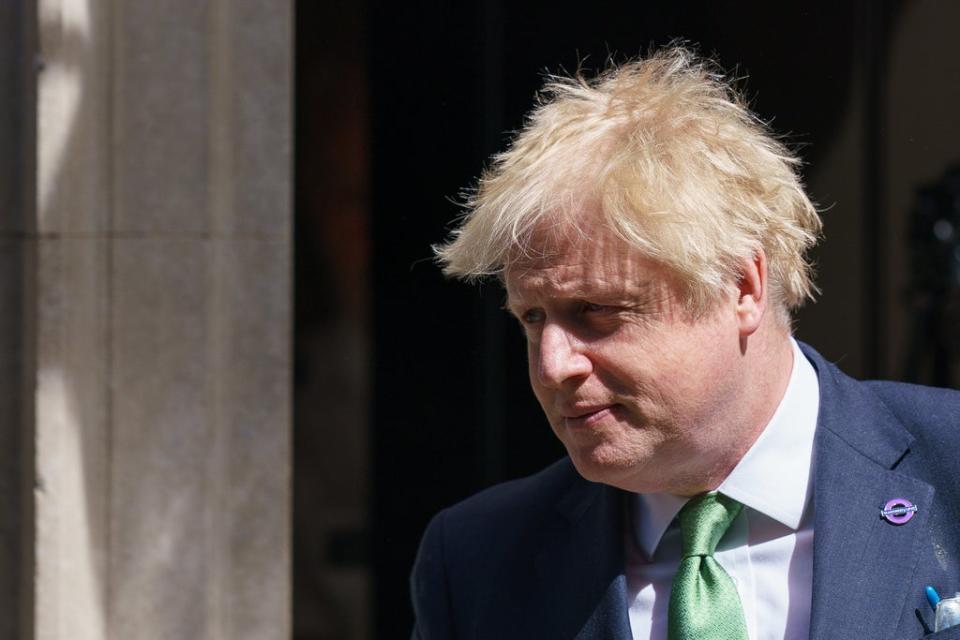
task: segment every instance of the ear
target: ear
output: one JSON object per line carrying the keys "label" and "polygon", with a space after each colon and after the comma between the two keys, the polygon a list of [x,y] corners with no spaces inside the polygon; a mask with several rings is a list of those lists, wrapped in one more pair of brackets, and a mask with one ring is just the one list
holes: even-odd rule
{"label": "ear", "polygon": [[740,278],[737,284],[737,297],[736,311],[741,337],[746,337],[753,334],[760,326],[768,301],[768,286],[766,261],[765,254],[762,248],[758,248],[752,259],[743,261]]}

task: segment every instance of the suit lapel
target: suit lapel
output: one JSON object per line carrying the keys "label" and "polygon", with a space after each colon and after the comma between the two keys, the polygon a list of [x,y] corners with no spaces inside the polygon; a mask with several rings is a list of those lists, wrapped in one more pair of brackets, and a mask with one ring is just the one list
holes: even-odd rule
{"label": "suit lapel", "polygon": [[[631,638],[627,608],[627,593],[624,572],[623,501],[621,492],[613,488],[580,480],[560,504],[557,516],[535,561],[540,595],[532,607],[528,637],[588,640],[627,640]],[[550,633],[543,634],[544,627],[550,629]]]}
{"label": "suit lapel", "polygon": [[[867,386],[851,380],[808,348],[804,349],[818,371],[821,399],[814,455],[814,550],[811,637],[890,637],[902,619],[907,593],[917,562],[919,532],[924,531],[934,492],[928,484],[895,471],[897,465],[908,452],[912,437]],[[919,507],[912,520],[900,527],[881,519],[880,510],[889,499],[903,497]]]}

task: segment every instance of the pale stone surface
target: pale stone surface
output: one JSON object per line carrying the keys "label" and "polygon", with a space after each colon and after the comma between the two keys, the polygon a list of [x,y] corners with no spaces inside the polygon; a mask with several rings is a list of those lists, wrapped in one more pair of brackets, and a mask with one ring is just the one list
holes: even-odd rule
{"label": "pale stone surface", "polygon": [[110,199],[110,76],[105,71],[109,66],[109,3],[59,0],[43,0],[40,4],[39,29],[40,46],[37,106],[37,228],[40,233],[87,234],[103,232],[108,227]]}
{"label": "pale stone surface", "polygon": [[36,593],[35,598],[35,633],[38,640],[70,638],[95,640],[106,637],[106,599],[105,564],[107,549],[107,498],[109,490],[106,474],[110,430],[106,417],[108,386],[104,355],[106,348],[106,240],[94,238],[56,238],[38,240],[35,426]]}
{"label": "pale stone surface", "polygon": [[107,241],[102,235],[108,211],[106,90],[103,12],[97,14],[86,2],[40,2],[38,26],[42,63],[37,92],[37,131],[36,230],[35,292],[32,299],[35,327],[33,390],[34,555],[33,634],[39,640],[71,638],[96,640],[106,637],[106,582],[109,425],[107,419],[109,384],[105,355],[107,347]]}
{"label": "pale stone surface", "polygon": [[292,217],[286,214],[291,208],[289,180],[284,177],[289,173],[292,161],[291,129],[270,124],[292,120],[292,104],[288,94],[293,72],[287,43],[293,42],[291,12],[278,9],[277,3],[260,0],[240,0],[234,3],[233,15],[228,24],[235,69],[229,100],[235,121],[233,156],[237,188],[233,228],[240,233],[266,234],[287,239],[292,231]]}
{"label": "pale stone surface", "polygon": [[40,30],[45,63],[38,99],[38,209],[36,393],[36,590],[33,622],[37,639],[288,638],[290,634],[290,242],[291,3],[250,0],[244,2],[40,0]]}
{"label": "pale stone surface", "polygon": [[[286,637],[278,623],[288,615],[289,527],[289,356],[288,336],[276,329],[289,324],[289,244],[275,241],[183,238],[127,238],[114,240],[114,412],[110,582],[113,592],[111,631],[120,638],[187,637],[259,638]],[[143,629],[143,619],[158,620],[150,631]]]}
{"label": "pale stone surface", "polygon": [[126,233],[176,233],[208,231],[210,221],[206,207],[210,197],[209,147],[213,114],[210,109],[213,78],[210,69],[214,40],[210,14],[219,3],[176,0],[153,2],[146,0],[130,0],[117,4],[114,52],[116,90],[114,94],[115,162],[118,207],[114,213],[114,230]]}
{"label": "pale stone surface", "polygon": [[[220,450],[224,466],[220,488],[225,506],[223,514],[227,540],[224,550],[227,588],[224,601],[227,638],[256,640],[289,637],[273,621],[285,619],[291,598],[289,578],[290,552],[289,488],[292,461],[289,438],[281,436],[291,425],[290,398],[292,364],[289,343],[276,328],[291,324],[290,247],[287,241],[238,240],[223,247],[221,310],[231,318],[222,334],[221,390],[223,439]],[[249,313],[256,308],[271,310],[267,313]]]}
{"label": "pale stone surface", "polygon": [[[126,238],[113,240],[112,304],[113,448],[111,471],[111,545],[110,580],[113,598],[111,632],[117,638],[214,637],[207,583],[216,578],[216,555],[210,553],[219,542],[208,512],[221,508],[210,481],[216,429],[216,399],[212,393],[217,369],[211,365],[217,350],[211,331],[211,315],[216,313],[216,297],[209,295],[210,275],[209,241],[189,238]],[[144,630],[143,620],[152,621]]]}

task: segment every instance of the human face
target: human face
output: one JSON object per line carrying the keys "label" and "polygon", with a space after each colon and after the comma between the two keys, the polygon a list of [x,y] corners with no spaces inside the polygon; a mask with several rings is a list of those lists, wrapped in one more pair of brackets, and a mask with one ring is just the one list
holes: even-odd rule
{"label": "human face", "polygon": [[690,494],[715,488],[744,452],[739,420],[745,390],[742,383],[740,333],[735,307],[736,293],[731,290],[708,312],[695,317],[679,301],[676,284],[664,268],[640,255],[615,236],[601,229],[586,240],[560,240],[554,235],[537,242],[536,256],[513,260],[505,274],[509,311],[519,319],[527,338],[530,383],[554,431],[565,446],[576,468],[585,478],[633,491]]}

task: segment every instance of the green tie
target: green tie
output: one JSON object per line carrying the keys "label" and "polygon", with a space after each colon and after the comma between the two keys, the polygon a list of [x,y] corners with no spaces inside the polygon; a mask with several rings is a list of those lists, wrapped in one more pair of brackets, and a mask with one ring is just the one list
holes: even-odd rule
{"label": "green tie", "polygon": [[669,606],[668,640],[748,640],[746,625],[738,592],[731,578],[713,557],[717,545],[743,506],[738,502],[717,492],[694,497],[683,508],[678,515],[682,537],[682,557],[673,581]]}

